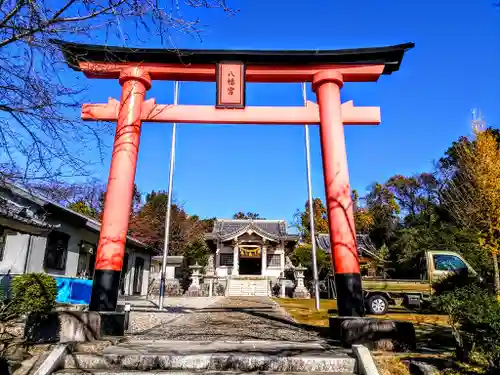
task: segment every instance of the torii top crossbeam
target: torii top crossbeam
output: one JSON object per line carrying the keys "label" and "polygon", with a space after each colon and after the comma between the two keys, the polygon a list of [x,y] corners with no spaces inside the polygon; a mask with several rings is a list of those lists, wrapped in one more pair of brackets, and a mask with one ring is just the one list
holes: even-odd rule
{"label": "torii top crossbeam", "polygon": [[[381,121],[379,107],[356,107],[350,102],[342,104],[340,100],[340,90],[345,82],[362,82],[377,81],[382,74],[390,74],[398,70],[405,52],[415,46],[409,43],[385,47],[320,51],[193,50],[135,49],[52,41],[61,49],[69,66],[83,73],[89,78],[118,79],[123,88],[120,102],[113,99],[103,104],[83,104],[82,119],[117,121],[117,126],[95,269],[93,289],[90,310],[114,310],[116,306],[132,193],[142,121],[154,122],[260,124],[319,124],[322,152],[332,258],[337,287],[339,316],[363,316],[363,301],[347,165],[343,125],[358,124],[377,124]],[[303,107],[247,107],[245,101],[245,82],[311,82],[318,99],[318,104],[310,103]],[[145,100],[146,91],[150,88],[153,80],[200,81],[216,81],[216,106],[192,106],[157,104],[153,99]]]}
{"label": "torii top crossbeam", "polygon": [[[414,47],[414,42],[384,47],[330,50],[209,50],[187,49],[153,49],[129,48],[73,43],[54,40],[52,42],[59,45],[69,66],[76,70],[81,70],[90,78],[118,78],[121,70],[125,66],[129,66],[134,63],[145,67],[150,73],[153,80],[206,81],[215,81],[215,64],[224,61],[240,61],[245,63],[247,82],[310,82],[314,73],[323,68],[340,67],[358,67],[359,73],[345,76],[343,81],[375,81],[380,74],[390,74],[398,70],[405,52]],[[374,65],[383,67],[378,74],[370,74],[360,77],[360,67]],[[96,71],[95,63],[103,63]]]}

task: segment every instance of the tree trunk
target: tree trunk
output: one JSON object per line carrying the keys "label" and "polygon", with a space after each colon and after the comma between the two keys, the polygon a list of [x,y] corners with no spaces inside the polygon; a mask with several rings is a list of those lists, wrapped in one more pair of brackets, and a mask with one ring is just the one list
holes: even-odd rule
{"label": "tree trunk", "polygon": [[497,297],[500,293],[500,274],[499,270],[498,259],[496,251],[493,251],[492,256],[493,258],[494,274],[495,290]]}

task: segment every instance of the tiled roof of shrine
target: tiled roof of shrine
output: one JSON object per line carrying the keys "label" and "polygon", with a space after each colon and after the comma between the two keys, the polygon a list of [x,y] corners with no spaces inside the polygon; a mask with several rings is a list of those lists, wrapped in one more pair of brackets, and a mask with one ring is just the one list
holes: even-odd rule
{"label": "tiled roof of shrine", "polygon": [[288,240],[297,241],[299,237],[296,235],[287,234],[287,224],[285,220],[269,220],[261,219],[255,220],[233,219],[218,219],[214,222],[214,226],[212,232],[206,235],[206,239],[219,239],[223,241],[229,240],[246,233],[255,233],[261,236],[275,241],[282,240]]}

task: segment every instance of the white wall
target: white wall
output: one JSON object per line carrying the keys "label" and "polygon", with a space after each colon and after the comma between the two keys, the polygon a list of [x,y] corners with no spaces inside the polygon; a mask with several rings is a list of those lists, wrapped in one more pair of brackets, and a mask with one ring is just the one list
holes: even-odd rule
{"label": "white wall", "polygon": [[[175,279],[175,266],[171,266],[167,265],[166,267],[165,274],[165,279],[167,280],[171,280]],[[159,274],[161,275],[161,271]]]}
{"label": "white wall", "polygon": [[6,234],[4,252],[2,261],[0,261],[0,273],[6,273],[10,271],[11,274],[16,274],[23,273],[26,262],[26,258],[30,235],[12,231],[6,230]]}
{"label": "white wall", "polygon": [[130,253],[128,257],[127,271],[125,275],[124,282],[124,287],[125,295],[132,295],[133,293],[133,277],[134,267],[133,267],[135,259],[135,253]]}
{"label": "white wall", "polygon": [[[232,268],[231,266],[221,266],[219,265],[220,263],[220,258],[216,260],[215,264],[219,267],[216,266],[215,274],[219,277],[225,277],[231,274]],[[234,251],[233,247],[227,246],[220,244],[219,254],[226,253],[232,254],[235,252]]]}
{"label": "white wall", "polygon": [[140,256],[145,259],[144,260],[144,269],[142,283],[142,288],[141,295],[147,295],[148,292],[149,280],[150,264],[151,258],[149,255],[145,254],[138,254],[138,256]]}
{"label": "white wall", "polygon": [[141,291],[141,295],[147,295],[148,289],[151,259],[150,255],[145,253],[141,253],[134,251],[129,250],[129,255],[128,268],[127,272],[125,276],[125,295],[133,295],[133,284],[135,272],[135,259],[138,257],[144,259],[144,266],[142,282]]}
{"label": "white wall", "polygon": [[[275,267],[271,267],[267,266],[265,272],[263,276],[278,277],[283,270],[283,266]],[[216,275],[219,277],[225,277],[231,274],[232,267],[222,266],[217,266],[216,269]],[[221,245],[219,252],[219,254],[226,253],[233,254],[234,250],[233,247]],[[283,250],[279,248],[275,249],[271,247],[267,247],[267,254],[282,254]],[[216,264],[219,265],[219,259],[216,259]],[[262,259],[263,262],[268,260],[266,259]]]}
{"label": "white wall", "polygon": [[27,272],[44,272],[44,261],[47,239],[47,237],[43,236],[34,236],[33,234],[31,241],[31,247],[29,255],[28,263]]}
{"label": "white wall", "polygon": [[[266,268],[265,276],[276,277],[280,276],[283,270],[283,268],[280,264],[280,266],[269,266],[269,264]],[[283,249],[275,249],[269,248],[268,247],[267,252],[268,255],[273,254],[278,254],[278,255],[283,253]]]}

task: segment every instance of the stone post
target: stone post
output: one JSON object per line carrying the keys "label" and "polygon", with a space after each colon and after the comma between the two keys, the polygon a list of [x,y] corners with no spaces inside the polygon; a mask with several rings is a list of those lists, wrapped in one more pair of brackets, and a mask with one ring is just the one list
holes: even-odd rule
{"label": "stone post", "polygon": [[285,252],[284,247],[281,247],[280,258],[280,264],[282,272],[286,271],[285,270]]}
{"label": "stone post", "polygon": [[280,283],[280,298],[285,298],[286,296],[286,286],[285,284],[286,278],[284,274],[284,272],[282,272],[278,278],[278,279]]}
{"label": "stone post", "polygon": [[267,245],[264,244],[262,248],[261,257],[261,275],[264,276],[266,275],[267,265]]}
{"label": "stone post", "polygon": [[197,297],[202,295],[201,289],[200,286],[200,271],[202,268],[202,266],[199,266],[197,262],[195,265],[189,267],[192,271],[191,280],[191,284],[188,289],[187,294],[189,296],[193,296]]}
{"label": "stone post", "polygon": [[220,266],[220,256],[221,244],[219,240],[217,240],[217,246],[215,256],[215,270],[218,270]]}
{"label": "stone post", "polygon": [[239,248],[238,244],[234,244],[233,251],[233,264],[232,275],[238,275],[239,273]]}
{"label": "stone post", "polygon": [[295,268],[295,276],[297,283],[293,294],[293,298],[306,299],[310,298],[310,294],[304,284],[304,272],[307,268],[299,264],[299,266]]}
{"label": "stone post", "polygon": [[216,276],[212,273],[208,273],[204,276],[204,280],[209,282],[209,297],[212,297],[213,295],[213,290],[214,280]]}

